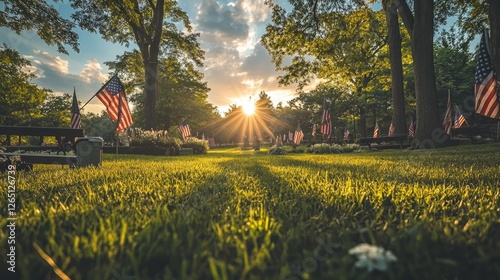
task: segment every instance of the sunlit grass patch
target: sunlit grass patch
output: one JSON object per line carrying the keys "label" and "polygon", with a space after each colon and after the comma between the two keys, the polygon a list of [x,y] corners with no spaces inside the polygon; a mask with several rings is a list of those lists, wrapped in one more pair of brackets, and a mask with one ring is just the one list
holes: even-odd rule
{"label": "sunlit grass patch", "polygon": [[[323,279],[496,279],[500,274],[500,167],[500,144],[490,144],[425,151],[400,150],[323,155],[291,153],[279,156],[268,155],[266,150],[214,149],[203,155],[164,157],[126,155],[105,155],[102,167],[70,169],[52,165],[35,165],[35,171],[18,173],[16,192],[17,225],[16,237],[17,267],[24,279],[51,279],[55,277],[52,269],[33,247],[34,242],[72,279],[110,279],[124,273],[139,279]],[[348,250],[361,243],[368,243],[392,251],[398,260],[388,264],[387,271],[370,271],[355,269],[356,258],[348,254]],[[0,241],[7,245],[7,230],[0,231]],[[0,210],[7,214],[7,203],[1,203]],[[2,227],[6,228],[7,221],[4,217]]]}

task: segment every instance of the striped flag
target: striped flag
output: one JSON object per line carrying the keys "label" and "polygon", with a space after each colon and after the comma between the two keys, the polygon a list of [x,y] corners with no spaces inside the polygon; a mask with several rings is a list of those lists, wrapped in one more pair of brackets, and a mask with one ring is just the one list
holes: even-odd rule
{"label": "striped flag", "polygon": [[317,125],[315,124],[313,124],[312,131],[312,136],[315,137],[317,128]]}
{"label": "striped flag", "polygon": [[448,92],[448,98],[447,107],[444,118],[443,124],[444,130],[446,134],[450,134],[451,132],[452,125],[451,114],[451,105],[450,92]]}
{"label": "striped flag", "polygon": [[294,138],[294,133],[290,131],[289,130],[289,134],[288,136],[290,143]]}
{"label": "striped flag", "polygon": [[293,144],[297,145],[301,145],[300,144],[304,136],[304,134],[301,129],[300,122],[299,122],[295,132],[295,134],[293,138]]}
{"label": "striped flag", "polygon": [[373,138],[378,138],[379,136],[379,126],[377,121],[376,123],[373,134]]}
{"label": "striped flag", "polygon": [[408,132],[409,137],[414,137],[415,133],[415,124],[414,126],[413,118],[411,118],[410,124]]}
{"label": "striped flag", "polygon": [[468,126],[468,124],[465,119],[460,110],[458,106],[455,106],[455,116],[454,127],[457,128],[461,127],[465,122]]}
{"label": "striped flag", "polygon": [[486,42],[487,38],[486,29],[482,36],[479,48],[478,59],[475,76],[475,109],[476,113],[490,118],[500,119],[500,103],[499,98],[496,93],[496,86],[494,73],[495,71],[488,51]]}
{"label": "striped flag", "polygon": [[178,130],[184,141],[189,135],[190,137],[191,133],[188,123],[187,119],[186,119],[178,126]]}
{"label": "striped flag", "polygon": [[320,130],[321,133],[325,135],[327,139],[330,139],[331,135],[332,126],[331,122],[330,113],[328,109],[326,108],[326,104],[324,100],[323,105],[323,112],[321,125]]}
{"label": "striped flag", "polygon": [[344,138],[344,141],[348,141],[349,139],[349,137],[350,131],[349,131],[347,126],[345,126],[344,136],[343,140]]}
{"label": "striped flag", "polygon": [[76,89],[74,89],[74,91],[72,103],[72,109],[71,107],[72,115],[70,128],[76,129],[80,129],[81,127],[81,117],[80,110],[78,104],[78,102],[76,96]]}
{"label": "striped flag", "polygon": [[389,138],[390,137],[394,135],[395,128],[393,124],[393,122],[391,122],[390,125],[388,133]]}
{"label": "striped flag", "polygon": [[123,85],[117,76],[113,76],[102,88],[96,95],[99,100],[105,105],[108,114],[114,121],[118,123],[116,130],[117,133],[131,126],[133,123],[131,114]]}

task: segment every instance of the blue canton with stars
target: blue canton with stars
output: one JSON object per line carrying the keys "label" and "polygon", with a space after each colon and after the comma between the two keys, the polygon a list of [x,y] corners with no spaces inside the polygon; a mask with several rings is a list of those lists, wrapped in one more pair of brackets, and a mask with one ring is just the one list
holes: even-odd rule
{"label": "blue canton with stars", "polygon": [[493,67],[489,54],[488,54],[485,40],[485,36],[483,32],[483,34],[480,43],[479,51],[478,56],[478,60],[476,68],[476,81],[475,79],[476,84],[481,84],[486,78],[491,71],[493,71]]}
{"label": "blue canton with stars", "polygon": [[123,91],[124,91],[124,89],[122,85],[117,76],[114,76],[108,83],[106,86],[106,89],[112,94],[110,95],[115,95]]}

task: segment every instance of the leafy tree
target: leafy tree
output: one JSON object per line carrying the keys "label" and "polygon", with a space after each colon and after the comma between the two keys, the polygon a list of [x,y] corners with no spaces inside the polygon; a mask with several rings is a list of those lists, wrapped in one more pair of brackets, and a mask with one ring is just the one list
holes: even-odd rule
{"label": "leafy tree", "polygon": [[435,133],[441,129],[441,123],[438,112],[437,102],[436,79],[434,67],[433,44],[433,35],[438,23],[442,22],[450,12],[450,6],[446,5],[446,1],[435,0],[413,0],[413,9],[411,9],[406,0],[394,0],[399,14],[410,36],[413,59],[413,67],[415,83],[416,111],[416,120],[417,126],[414,141],[415,146],[426,148],[438,146],[443,144],[442,135],[437,137]]}
{"label": "leafy tree", "polygon": [[472,37],[468,36],[462,32],[458,32],[453,28],[449,31],[443,31],[440,39],[435,45],[434,57],[435,65],[437,94],[440,107],[443,114],[447,103],[448,91],[450,91],[452,96],[452,102],[464,109],[469,110],[473,108],[473,103],[475,76],[475,62],[474,55],[469,52]]}
{"label": "leafy tree", "polygon": [[25,68],[31,65],[29,61],[21,57],[18,52],[9,48],[4,44],[0,51],[0,123],[4,125],[18,125],[16,126],[30,125],[35,121],[42,117],[40,109],[47,96],[48,90],[40,88],[36,85],[30,82],[35,76],[24,71]]}
{"label": "leafy tree", "polygon": [[97,114],[89,112],[85,114],[82,114],[82,126],[85,130],[85,134],[88,136],[97,137],[102,137],[105,142],[112,143],[115,141],[115,132],[116,124],[112,120],[104,109],[100,114]]}
{"label": "leafy tree", "polygon": [[159,97],[158,90],[159,80],[158,71],[159,59],[162,54],[166,56],[170,55],[188,58],[198,65],[202,65],[203,52],[199,47],[197,40],[198,34],[188,34],[178,31],[176,23],[182,22],[189,33],[192,31],[189,19],[186,13],[179,8],[175,0],[126,0],[122,1],[106,0],[73,0],[71,6],[77,10],[72,17],[78,22],[80,26],[92,32],[99,32],[107,40],[128,46],[134,42],[138,47],[142,63],[144,86],[144,113],[145,128],[157,128],[155,107]]}
{"label": "leafy tree", "polygon": [[490,53],[495,69],[500,72],[500,17],[500,1],[496,0],[488,0],[484,1],[476,0],[455,0],[459,8],[458,10],[462,12],[459,15],[459,25],[471,34],[480,34],[487,23],[489,22],[490,32]]}
{"label": "leafy tree", "polygon": [[[389,76],[387,60],[388,53],[386,41],[387,33],[385,25],[383,12],[375,12],[367,8],[360,8],[353,10],[336,10],[337,5],[328,6],[329,1],[313,1],[312,6],[305,5],[307,0],[293,2],[294,8],[288,15],[285,10],[276,4],[270,3],[273,13],[273,24],[267,26],[267,32],[262,38],[262,43],[270,53],[277,69],[285,71],[285,75],[279,78],[280,83],[284,84],[299,83],[299,90],[314,77],[322,78],[331,83],[342,84],[351,92],[355,93],[359,105],[361,135],[364,135],[366,129],[367,105],[362,102],[366,99],[363,95],[377,89],[384,91],[389,91]],[[284,66],[282,65],[287,57],[291,57],[291,64]],[[315,10],[309,12],[310,7],[320,7]],[[315,14],[311,17],[303,16],[307,14]]]}
{"label": "leafy tree", "polygon": [[41,111],[43,115],[37,122],[37,126],[50,127],[70,127],[71,117],[72,96],[65,92],[62,96],[57,96],[49,93],[41,107]]}
{"label": "leafy tree", "polygon": [[[74,50],[78,52],[78,34],[73,31],[75,24],[67,19],[62,18],[57,10],[46,1],[42,0],[18,1],[20,0],[3,0],[4,10],[0,12],[0,27],[5,27],[15,31],[18,35],[24,30],[35,30],[38,35],[49,45],[56,45],[59,52],[67,54],[64,44],[71,46]],[[56,3],[58,0],[54,0]]]}
{"label": "leafy tree", "polygon": [[[159,71],[158,75],[159,93],[158,101],[155,107],[157,118],[157,128],[165,130],[170,130],[176,127],[187,117],[192,131],[195,131],[209,122],[220,117],[215,106],[207,102],[208,93],[209,89],[204,81],[202,83],[203,74],[195,69],[195,65],[179,56],[170,56],[165,58],[160,59]],[[141,127],[145,127],[145,104],[139,89],[144,88],[144,82],[141,78],[141,61],[139,52],[133,51],[118,57],[117,61],[105,63],[112,69],[121,73],[126,87],[131,90],[130,99],[134,104],[134,111],[133,116],[135,125]]]}
{"label": "leafy tree", "polygon": [[387,39],[389,50],[389,57],[391,72],[391,87],[392,95],[393,115],[392,119],[394,126],[394,132],[397,134],[402,133],[406,133],[405,101],[403,68],[402,49],[402,40],[396,5],[391,1],[383,1],[383,8],[386,16],[387,30],[388,34]]}

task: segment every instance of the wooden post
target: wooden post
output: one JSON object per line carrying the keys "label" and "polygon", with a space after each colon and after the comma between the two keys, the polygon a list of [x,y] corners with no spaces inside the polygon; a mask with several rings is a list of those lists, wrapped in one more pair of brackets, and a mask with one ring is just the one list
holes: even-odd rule
{"label": "wooden post", "polygon": [[500,119],[497,123],[497,132],[496,141],[500,141]]}

